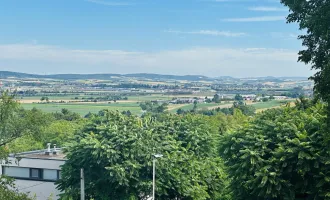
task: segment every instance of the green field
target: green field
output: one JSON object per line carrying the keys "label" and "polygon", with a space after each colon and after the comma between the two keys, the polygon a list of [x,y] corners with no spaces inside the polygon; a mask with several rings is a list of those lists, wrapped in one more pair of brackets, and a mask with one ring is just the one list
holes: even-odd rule
{"label": "green field", "polygon": [[[189,97],[194,97],[199,96],[203,97],[208,96],[212,96],[212,94],[208,94],[188,95],[168,95],[155,94],[151,95],[141,95],[127,96],[129,101],[136,101],[140,102],[156,100],[172,100],[175,96],[176,98]],[[44,95],[45,96],[49,97],[49,101],[58,101],[63,100],[65,101],[74,100],[75,97],[79,97],[79,101],[80,100],[84,97],[84,98],[95,97],[93,98],[101,97],[98,95],[89,95],[82,94],[78,95],[64,95],[60,96]],[[36,102],[40,101],[40,100],[42,96],[33,96],[29,97],[24,97],[20,100],[35,100]],[[110,96],[110,94],[115,95],[119,95],[121,94],[113,93],[109,93]]]}
{"label": "green field", "polygon": [[134,103],[119,103],[105,104],[91,103],[87,104],[79,103],[52,103],[48,104],[22,104],[23,108],[30,109],[35,108],[40,109],[46,112],[57,112],[61,111],[62,108],[65,108],[73,112],[76,112],[82,115],[85,115],[90,112],[92,113],[96,113],[104,109],[123,111],[125,111],[130,110],[133,114],[137,114],[137,115],[141,114],[141,109],[138,104]]}
{"label": "green field", "polygon": [[266,109],[276,107],[283,105],[284,105],[289,102],[292,102],[292,100],[272,100],[274,101],[265,102],[261,102],[251,105],[254,107],[258,110],[259,109]]}
{"label": "green field", "polygon": [[[151,95],[147,96],[133,96],[129,98],[129,101],[137,101],[137,102],[120,102],[108,104],[109,103],[51,103],[47,104],[31,103],[22,103],[22,106],[27,109],[37,108],[42,110],[46,112],[59,112],[63,107],[73,112],[79,113],[83,116],[90,112],[92,113],[96,113],[104,109],[123,111],[130,110],[133,114],[140,115],[142,111],[139,105],[138,101],[162,100],[169,100],[173,98],[171,96]],[[267,109],[283,105],[288,102],[292,102],[292,100],[275,100],[267,102],[260,102],[251,105],[259,110]],[[217,106],[224,106],[232,104],[223,102],[219,104],[215,103],[203,103],[197,104],[197,109],[208,109],[213,108]],[[169,110],[171,113],[175,113],[179,109],[188,110],[192,110],[194,106],[193,104],[186,104]],[[61,100],[68,100],[75,97],[73,96],[66,96],[62,97],[56,96],[56,99]],[[33,100],[39,98],[33,97],[27,97],[26,99]]]}
{"label": "green field", "polygon": [[[202,109],[208,109],[212,107],[221,106],[225,105],[227,103],[201,103],[197,104],[197,109],[201,110]],[[184,105],[176,109],[172,110],[171,109],[171,113],[177,113],[175,112],[179,109],[183,109],[185,111],[192,110],[194,106],[194,104],[188,104]]]}

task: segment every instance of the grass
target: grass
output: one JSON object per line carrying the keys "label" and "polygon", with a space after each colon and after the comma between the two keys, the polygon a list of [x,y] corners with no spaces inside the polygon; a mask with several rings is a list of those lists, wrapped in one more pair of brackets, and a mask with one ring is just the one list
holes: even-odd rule
{"label": "grass", "polygon": [[274,100],[272,101],[265,102],[261,102],[251,105],[254,107],[258,110],[259,109],[267,109],[280,106],[292,101],[293,100]]}
{"label": "grass", "polygon": [[[198,104],[197,105],[197,109],[208,109],[208,108],[217,106],[224,105],[220,103],[200,103]],[[177,113],[175,112],[179,109],[181,109],[185,111],[192,110],[194,106],[194,104],[182,104],[182,106],[177,108],[173,110],[170,111],[173,113]]]}
{"label": "grass", "polygon": [[141,109],[138,104],[134,103],[122,103],[102,104],[96,104],[91,103],[87,104],[79,103],[66,104],[62,103],[61,104],[55,103],[52,103],[48,104],[22,104],[22,106],[26,109],[31,109],[35,107],[35,108],[40,109],[46,112],[57,112],[61,111],[61,109],[65,108],[73,112],[76,112],[83,116],[90,112],[92,113],[96,113],[104,109],[123,111],[131,110],[130,111],[134,114],[138,114],[137,115],[141,114]]}

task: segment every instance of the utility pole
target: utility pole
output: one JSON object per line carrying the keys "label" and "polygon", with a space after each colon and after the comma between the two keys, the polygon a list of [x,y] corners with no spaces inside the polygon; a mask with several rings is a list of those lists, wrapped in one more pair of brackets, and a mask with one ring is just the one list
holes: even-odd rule
{"label": "utility pole", "polygon": [[85,181],[84,174],[84,170],[85,169],[81,168],[81,174],[80,172],[81,182],[81,200],[85,200],[85,187],[84,183]]}
{"label": "utility pole", "polygon": [[156,174],[155,176],[156,170],[155,171],[156,167],[156,161],[159,157],[160,158],[164,156],[161,154],[157,154],[153,155],[153,187],[152,196],[153,196],[152,200],[155,200],[155,186],[156,188],[155,178]]}
{"label": "utility pole", "polygon": [[156,158],[154,158],[153,161],[153,187],[152,200],[155,200],[155,172]]}

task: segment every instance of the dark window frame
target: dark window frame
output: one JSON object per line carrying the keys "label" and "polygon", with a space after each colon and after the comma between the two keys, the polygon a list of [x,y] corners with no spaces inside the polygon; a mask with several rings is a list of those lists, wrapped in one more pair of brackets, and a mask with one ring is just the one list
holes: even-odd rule
{"label": "dark window frame", "polygon": [[60,180],[60,176],[61,170],[57,170],[57,180]]}
{"label": "dark window frame", "polygon": [[[30,177],[31,179],[42,180],[43,178],[43,169],[37,168],[30,168],[29,173],[30,171]],[[38,175],[40,176],[36,177],[32,177],[32,170],[38,170]]]}

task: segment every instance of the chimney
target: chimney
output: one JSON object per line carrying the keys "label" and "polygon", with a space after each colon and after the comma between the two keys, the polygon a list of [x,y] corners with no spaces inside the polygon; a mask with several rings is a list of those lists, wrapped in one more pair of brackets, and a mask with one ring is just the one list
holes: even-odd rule
{"label": "chimney", "polygon": [[57,153],[56,148],[56,144],[54,144],[53,154],[56,155]]}
{"label": "chimney", "polygon": [[51,147],[50,149],[51,143],[47,143],[47,149],[45,153],[45,155],[50,155],[51,151]]}

